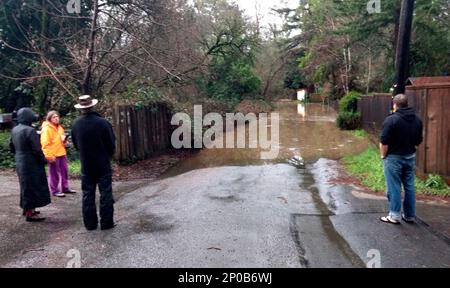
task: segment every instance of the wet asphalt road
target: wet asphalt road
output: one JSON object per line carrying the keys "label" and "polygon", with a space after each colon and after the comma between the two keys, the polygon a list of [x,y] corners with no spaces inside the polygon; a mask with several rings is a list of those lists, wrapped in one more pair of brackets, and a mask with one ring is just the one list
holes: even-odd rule
{"label": "wet asphalt road", "polygon": [[[312,155],[305,169],[299,169],[283,163],[257,163],[258,165],[235,163],[239,166],[201,167],[190,171],[181,165],[168,177],[155,182],[138,184],[117,196],[116,215],[117,227],[109,231],[86,231],[80,220],[80,195],[56,201],[53,205],[43,209],[43,213],[51,215],[45,223],[25,223],[17,219],[15,223],[8,222],[0,234],[0,267],[65,267],[71,258],[67,254],[72,248],[80,252],[81,267],[316,267],[363,267],[374,262],[374,255],[378,255],[380,261],[374,264],[384,267],[450,267],[450,247],[446,237],[422,223],[413,224],[391,225],[380,222],[378,218],[386,213],[386,200],[364,194],[355,187],[339,184],[335,180],[339,165],[336,161],[323,158],[313,159]],[[418,208],[419,212],[449,215],[449,206],[420,204]],[[283,137],[293,139],[281,132],[282,155],[288,154],[294,144],[283,141]],[[2,221],[9,221],[6,217],[18,209],[1,210]],[[313,125],[329,125],[326,119],[320,118]],[[201,154],[192,162],[206,163]],[[215,160],[225,163],[235,156]],[[286,120],[291,120],[294,114],[283,114]],[[207,159],[211,159],[212,151],[205,151]]]}

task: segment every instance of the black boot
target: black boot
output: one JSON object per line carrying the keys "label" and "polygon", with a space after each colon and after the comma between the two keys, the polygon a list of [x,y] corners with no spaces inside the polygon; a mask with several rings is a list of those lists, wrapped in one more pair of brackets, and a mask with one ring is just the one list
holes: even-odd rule
{"label": "black boot", "polygon": [[114,227],[117,225],[113,223],[109,223],[107,224],[102,224],[101,226],[101,230],[106,230],[114,228]]}
{"label": "black boot", "polygon": [[40,222],[45,220],[47,218],[43,217],[40,217],[36,215],[31,215],[33,216],[27,216],[26,219],[27,222]]}

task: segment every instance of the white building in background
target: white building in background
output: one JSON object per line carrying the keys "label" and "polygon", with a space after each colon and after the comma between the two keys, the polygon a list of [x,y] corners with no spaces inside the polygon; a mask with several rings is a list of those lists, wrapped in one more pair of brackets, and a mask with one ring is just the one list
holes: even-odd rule
{"label": "white building in background", "polygon": [[306,97],[306,93],[307,93],[306,89],[300,89],[298,90],[297,91],[297,100],[301,101],[305,101]]}

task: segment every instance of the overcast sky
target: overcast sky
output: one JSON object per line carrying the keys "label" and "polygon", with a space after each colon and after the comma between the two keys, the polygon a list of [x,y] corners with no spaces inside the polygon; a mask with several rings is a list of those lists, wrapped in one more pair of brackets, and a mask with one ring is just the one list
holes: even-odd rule
{"label": "overcast sky", "polygon": [[241,9],[245,10],[246,14],[254,19],[256,18],[256,11],[257,11],[255,7],[258,7],[258,13],[262,16],[261,23],[262,25],[267,27],[269,23],[276,23],[279,27],[282,22],[281,18],[271,12],[269,8],[280,8],[284,7],[295,8],[299,5],[299,0],[239,0],[234,0],[240,7]]}

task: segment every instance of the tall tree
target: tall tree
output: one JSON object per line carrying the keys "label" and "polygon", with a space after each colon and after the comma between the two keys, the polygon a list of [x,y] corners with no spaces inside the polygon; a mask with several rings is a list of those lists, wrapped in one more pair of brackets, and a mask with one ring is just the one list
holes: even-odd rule
{"label": "tall tree", "polygon": [[[292,47],[302,47],[306,53],[299,61],[303,76],[310,83],[321,86],[328,81],[332,83],[338,96],[349,90],[354,89],[364,92],[375,91],[388,91],[395,81],[395,56],[400,10],[400,0],[384,1],[382,6],[381,13],[368,14],[365,1],[340,1],[311,0],[303,2],[296,10],[285,9],[280,11],[288,15],[285,29],[290,30],[296,29],[301,32],[296,36],[291,38]],[[449,44],[449,2],[445,0],[430,1],[424,0],[416,0],[415,17],[413,27],[410,63],[412,76],[428,76],[441,75],[448,71],[450,60],[448,49],[444,51]]]}

